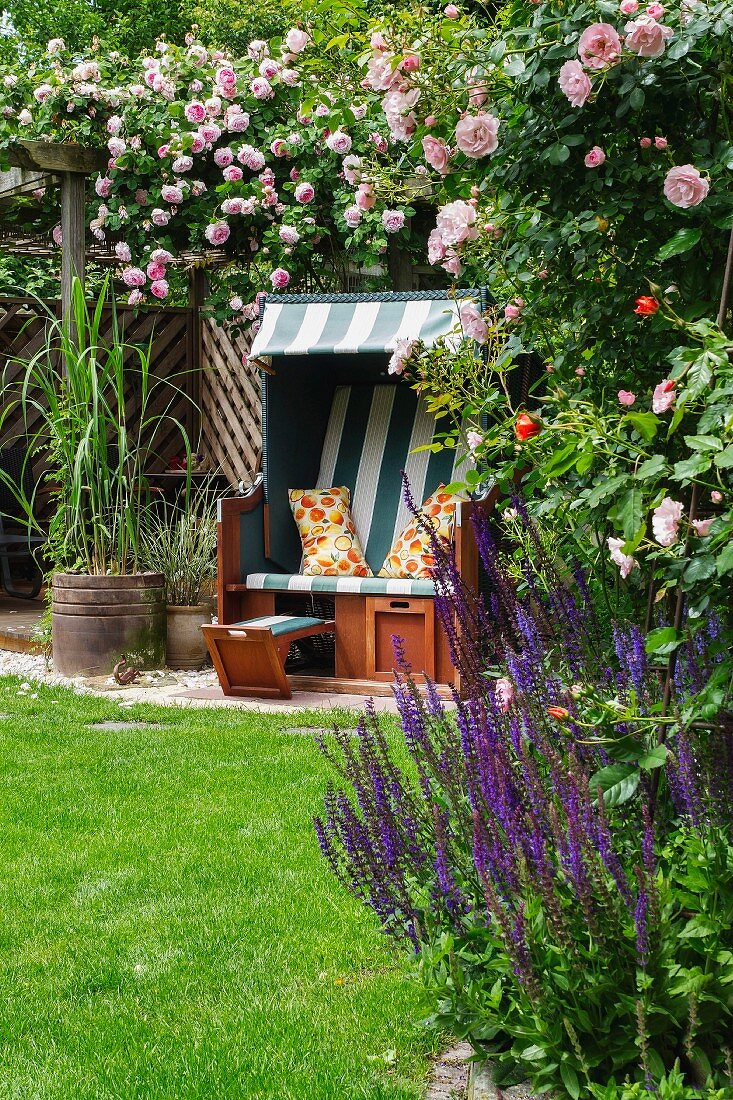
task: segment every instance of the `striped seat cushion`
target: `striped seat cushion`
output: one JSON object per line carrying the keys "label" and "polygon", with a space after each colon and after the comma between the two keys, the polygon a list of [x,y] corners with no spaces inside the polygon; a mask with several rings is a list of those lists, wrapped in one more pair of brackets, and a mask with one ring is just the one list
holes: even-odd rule
{"label": "striped seat cushion", "polygon": [[440,485],[462,478],[456,450],[417,450],[432,444],[436,433],[436,422],[423,403],[408,385],[370,385],[338,386],[335,391],[323,446],[317,485],[327,487],[345,485],[351,490],[352,516],[366,559],[375,573],[379,571],[396,538],[404,529],[409,518],[409,509],[404,499],[401,471],[405,470],[415,503],[419,509],[423,499]]}
{"label": "striped seat cushion", "polygon": [[277,637],[304,630],[318,628],[324,626],[324,620],[319,618],[305,616],[274,615],[255,618],[232,624],[233,627],[269,627],[273,636]]}
{"label": "striped seat cushion", "polygon": [[256,590],[331,593],[342,593],[367,595],[433,596],[435,592],[434,583],[429,579],[404,580],[373,577],[306,576],[301,574],[282,574],[259,573],[247,575],[246,580],[246,588]]}

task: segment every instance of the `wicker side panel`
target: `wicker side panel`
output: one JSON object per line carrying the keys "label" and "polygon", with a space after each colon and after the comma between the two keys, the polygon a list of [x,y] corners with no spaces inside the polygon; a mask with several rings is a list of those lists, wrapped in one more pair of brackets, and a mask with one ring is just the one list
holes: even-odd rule
{"label": "wicker side panel", "polygon": [[241,480],[250,482],[260,467],[262,438],[261,415],[261,392],[258,372],[251,366],[243,363],[249,351],[250,341],[242,335],[235,336],[207,317],[202,324],[202,372],[201,377],[202,449],[211,466],[220,468],[234,487]]}

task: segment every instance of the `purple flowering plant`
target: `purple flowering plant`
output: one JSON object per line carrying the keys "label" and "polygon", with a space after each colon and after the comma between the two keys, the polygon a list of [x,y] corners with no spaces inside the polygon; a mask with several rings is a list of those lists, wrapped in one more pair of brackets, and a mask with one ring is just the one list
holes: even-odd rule
{"label": "purple flowering plant", "polygon": [[[733,1000],[733,726],[725,720],[687,726],[680,721],[681,707],[713,673],[720,660],[719,625],[714,617],[678,655],[669,722],[661,708],[662,679],[647,655],[644,633],[632,623],[618,623],[609,638],[580,569],[571,586],[558,576],[520,502],[534,552],[526,564],[523,594],[509,578],[486,520],[476,526],[489,596],[481,601],[467,593],[448,553],[436,544],[436,607],[464,688],[449,709],[431,685],[421,694],[396,642],[396,695],[408,764],[391,745],[375,713],[368,710],[355,738],[343,731],[320,743],[339,780],[326,791],[324,812],[315,822],[321,849],[337,877],[373,910],[387,932],[411,945],[434,1009],[433,1021],[470,1040],[480,1054],[496,1061],[500,1084],[516,1074],[557,1097],[599,1096],[628,1080],[669,1098],[704,1095],[697,1088],[733,1089],[731,1042]],[[680,1074],[686,1092],[669,1091]]]}

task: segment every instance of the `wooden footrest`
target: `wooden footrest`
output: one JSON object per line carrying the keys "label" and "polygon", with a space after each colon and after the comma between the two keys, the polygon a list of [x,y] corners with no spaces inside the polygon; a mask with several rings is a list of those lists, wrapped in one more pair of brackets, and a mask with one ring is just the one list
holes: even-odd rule
{"label": "wooden footrest", "polygon": [[242,696],[291,698],[292,693],[284,666],[291,643],[299,639],[335,631],[335,621],[306,616],[270,615],[228,625],[208,625],[201,627],[224,694],[228,696]]}

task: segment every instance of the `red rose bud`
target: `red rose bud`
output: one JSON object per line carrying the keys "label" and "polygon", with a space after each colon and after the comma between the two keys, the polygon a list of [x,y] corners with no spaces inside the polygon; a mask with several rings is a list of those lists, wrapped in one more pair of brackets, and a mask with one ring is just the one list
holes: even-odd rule
{"label": "red rose bud", "polygon": [[636,299],[636,307],[634,312],[641,316],[652,316],[659,310],[660,304],[657,299],[651,296],[641,296]]}
{"label": "red rose bud", "polygon": [[547,713],[552,717],[559,721],[563,721],[569,717],[569,712],[566,708],[558,706],[551,706],[547,708]]}
{"label": "red rose bud", "polygon": [[526,413],[520,413],[515,422],[515,433],[516,437],[520,442],[524,442],[537,435],[542,431],[542,423]]}

